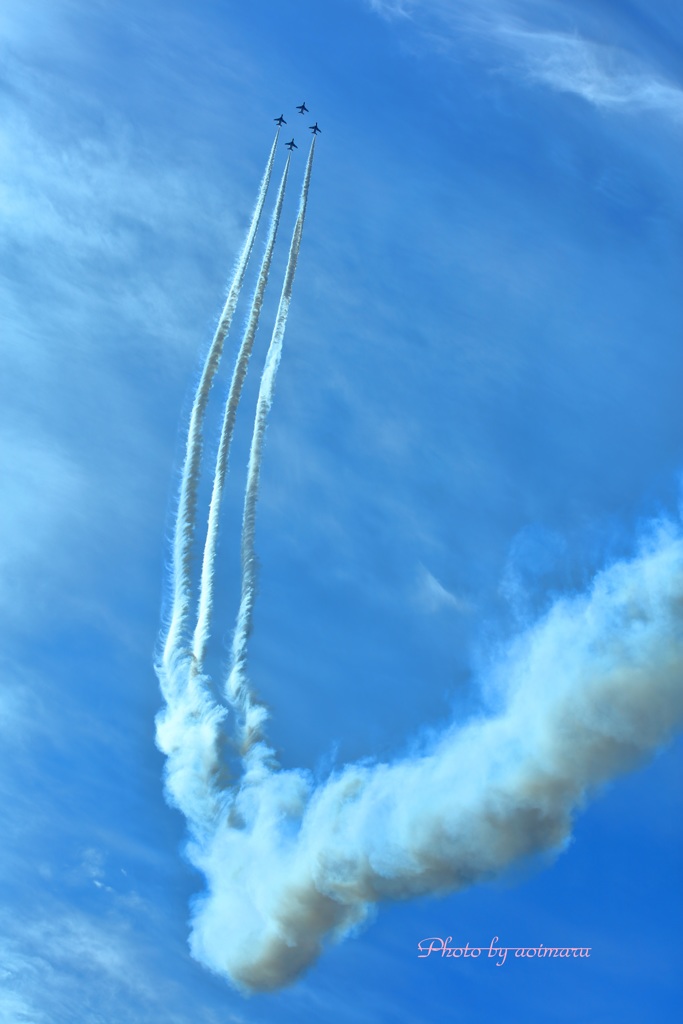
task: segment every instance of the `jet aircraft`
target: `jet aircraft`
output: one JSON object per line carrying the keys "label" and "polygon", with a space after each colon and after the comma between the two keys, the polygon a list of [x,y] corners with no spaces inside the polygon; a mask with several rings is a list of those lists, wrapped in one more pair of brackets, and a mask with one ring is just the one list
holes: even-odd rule
{"label": "jet aircraft", "polygon": [[306,112],[308,112],[308,108],[306,107],[305,102],[300,105],[297,106],[297,111],[298,109],[299,113],[303,115]]}
{"label": "jet aircraft", "polygon": [[282,126],[282,125],[287,123],[282,114],[278,117],[273,119],[278,125],[278,126]]}
{"label": "jet aircraft", "polygon": [[290,142],[286,143],[286,147],[290,150],[290,153],[294,148],[298,148],[298,147],[294,141],[294,139],[293,138]]}
{"label": "jet aircraft", "polygon": [[317,121],[313,126],[309,126],[311,131],[315,135],[321,132],[321,130],[318,126]]}

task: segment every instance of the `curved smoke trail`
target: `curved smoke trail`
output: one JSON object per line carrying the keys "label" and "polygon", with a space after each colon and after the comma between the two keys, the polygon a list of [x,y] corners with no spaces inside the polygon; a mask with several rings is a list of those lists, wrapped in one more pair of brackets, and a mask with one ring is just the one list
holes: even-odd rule
{"label": "curved smoke trail", "polygon": [[291,153],[287,158],[272,217],[268,236],[249,316],[237,358],[226,404],[216,463],[202,566],[198,615],[193,641],[193,655],[198,668],[202,666],[210,633],[210,623],[213,604],[213,580],[221,505],[237,411],[257,330],[279,225],[291,158]]}
{"label": "curved smoke trail", "polygon": [[588,595],[559,601],[537,625],[514,642],[496,670],[507,685],[507,704],[499,714],[447,730],[427,754],[384,764],[349,766],[318,787],[306,771],[263,771],[245,780],[205,839],[190,844],[190,858],[207,877],[208,893],[195,906],[191,944],[193,956],[244,990],[269,991],[291,982],[319,956],[326,939],[338,939],[365,919],[374,902],[455,891],[496,875],[521,858],[542,851],[562,849],[570,834],[573,816],[593,788],[634,766],[670,737],[683,720],[683,537],[673,526],[660,525],[632,561],[619,563],[598,574]]}
{"label": "curved smoke trail", "polygon": [[[262,733],[267,714],[265,707],[255,698],[249,685],[246,672],[248,638],[252,630],[253,612],[256,589],[255,521],[263,447],[268,415],[272,403],[277,373],[279,365],[305,218],[315,145],[315,137],[311,145],[303,181],[298,214],[293,233],[281,296],[260,386],[249,458],[243,518],[241,551],[242,565],[242,584],[241,599],[232,646],[232,665],[226,685],[226,697],[230,704],[238,708],[241,716],[240,738],[242,751],[245,756],[262,738]],[[260,758],[270,759],[270,752],[261,744]]]}
{"label": "curved smoke trail", "polygon": [[191,555],[196,517],[197,489],[201,466],[203,424],[210,391],[221,358],[224,342],[234,314],[267,195],[279,133],[279,128],[274,139],[245,241],[236,265],[226,302],[204,364],[191,412],[182,475],[172,555],[172,585],[173,591],[171,615],[163,653],[163,662],[168,663],[176,657],[183,640],[191,605]]}

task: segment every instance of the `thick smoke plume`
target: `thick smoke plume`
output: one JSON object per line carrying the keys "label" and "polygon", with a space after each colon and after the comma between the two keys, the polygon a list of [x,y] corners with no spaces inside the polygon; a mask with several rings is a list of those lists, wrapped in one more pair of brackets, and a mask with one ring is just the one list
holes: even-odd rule
{"label": "thick smoke plume", "polygon": [[683,720],[683,538],[673,526],[662,525],[650,536],[637,557],[602,571],[586,595],[560,600],[542,620],[514,642],[495,670],[506,686],[507,702],[500,714],[448,729],[428,754],[372,766],[348,766],[318,787],[304,771],[265,771],[251,781],[247,777],[210,833],[190,844],[190,858],[206,875],[208,891],[195,906],[191,944],[195,957],[245,990],[272,990],[293,980],[319,956],[326,938],[338,939],[365,918],[373,903],[425,894],[451,892],[490,878],[532,853],[561,849],[570,835],[573,815],[593,788],[633,767],[670,737]]}

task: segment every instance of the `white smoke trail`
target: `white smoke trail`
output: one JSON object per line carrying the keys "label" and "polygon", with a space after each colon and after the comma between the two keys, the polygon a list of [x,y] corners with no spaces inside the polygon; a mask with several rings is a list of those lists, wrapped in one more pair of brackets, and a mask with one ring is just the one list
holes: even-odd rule
{"label": "white smoke trail", "polygon": [[[183,641],[191,606],[191,555],[196,519],[197,489],[201,465],[203,424],[210,391],[221,358],[224,342],[234,314],[262,213],[270,180],[279,133],[278,128],[270,153],[247,235],[237,262],[228,294],[216,331],[207,355],[195,396],[190,418],[181,483],[172,555],[172,604],[170,620],[163,653],[163,662],[168,665],[173,661]],[[171,683],[174,674],[167,672],[161,686]]]}
{"label": "white smoke trail", "polygon": [[599,573],[587,595],[559,600],[547,615],[512,644],[496,671],[506,683],[506,705],[499,714],[447,730],[428,753],[387,764],[348,766],[319,787],[305,771],[261,771],[259,778],[247,775],[239,791],[228,796],[221,813],[189,847],[191,859],[206,875],[209,891],[195,906],[191,944],[193,956],[244,990],[273,990],[295,979],[319,954],[326,938],[338,939],[365,918],[373,902],[456,890],[496,875],[518,859],[542,850],[560,850],[569,838],[573,815],[593,788],[633,766],[669,738],[683,720],[683,536],[672,524],[656,524],[634,559],[618,563]]}
{"label": "white smoke trail", "polygon": [[[255,521],[263,447],[268,415],[272,404],[277,373],[279,366],[305,218],[315,145],[315,137],[311,145],[304,176],[297,219],[294,228],[283,286],[260,386],[249,458],[243,518],[241,551],[242,565],[242,580],[241,599],[232,646],[232,664],[226,687],[226,699],[239,710],[241,717],[241,750],[246,755],[262,738],[262,733],[267,714],[265,707],[256,699],[249,685],[246,673],[248,639],[252,629],[253,611],[256,589]],[[260,743],[258,754],[254,751],[251,760],[251,770],[258,770],[256,762],[270,759],[270,751]]]}
{"label": "white smoke trail", "polygon": [[279,135],[278,131],[273,142],[246,237],[234,271],[228,295],[197,386],[190,418],[175,527],[172,561],[172,609],[162,655],[155,667],[166,705],[156,718],[156,743],[167,756],[166,779],[168,797],[186,816],[194,833],[201,836],[221,812],[225,802],[224,788],[227,782],[221,754],[225,741],[222,725],[227,711],[213,700],[200,666],[185,643],[192,598],[191,556],[196,523],[197,489],[201,466],[204,418],[210,392],[220,361],[225,340],[232,321],[266,199]]}
{"label": "white smoke trail", "polygon": [[256,287],[248,319],[237,358],[226,403],[216,463],[202,567],[198,616],[193,642],[193,655],[198,668],[202,667],[210,632],[210,624],[213,605],[213,579],[222,499],[237,411],[257,330],[279,225],[291,158],[289,153],[285,166],[278,193]]}

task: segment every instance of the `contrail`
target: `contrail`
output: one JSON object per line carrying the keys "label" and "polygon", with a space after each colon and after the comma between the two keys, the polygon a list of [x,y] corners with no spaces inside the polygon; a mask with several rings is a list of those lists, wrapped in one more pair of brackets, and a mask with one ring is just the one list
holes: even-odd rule
{"label": "contrail", "polygon": [[[241,547],[242,577],[241,599],[232,646],[232,664],[226,686],[226,696],[229,703],[239,709],[241,716],[241,747],[244,755],[262,738],[262,731],[267,715],[265,707],[256,700],[250,688],[246,673],[248,639],[252,629],[254,601],[256,590],[255,520],[258,495],[260,471],[267,420],[272,403],[277,373],[279,365],[303,230],[315,147],[315,137],[311,144],[303,182],[298,213],[293,233],[285,276],[273,331],[260,384],[248,466],[243,518]],[[261,753],[269,755],[265,748]]]}
{"label": "contrail", "polygon": [[182,475],[172,555],[172,609],[163,654],[163,662],[169,662],[182,645],[191,606],[191,555],[196,519],[197,489],[201,466],[203,424],[210,391],[221,357],[224,341],[233,317],[263,210],[271,175],[279,133],[278,128],[274,139],[245,241],[236,265],[226,301],[202,371],[191,412]]}
{"label": "contrail", "polygon": [[215,470],[201,574],[198,618],[193,640],[193,653],[196,664],[200,669],[203,663],[210,632],[210,624],[213,605],[213,579],[222,499],[237,411],[258,326],[265,291],[268,280],[282,209],[291,158],[291,153],[287,159],[278,193],[256,287],[249,316],[237,358],[226,404]]}
{"label": "contrail", "polygon": [[546,616],[513,643],[496,668],[496,680],[505,682],[507,701],[500,713],[448,729],[427,753],[386,764],[348,766],[319,786],[306,771],[261,771],[259,778],[248,776],[204,842],[190,844],[189,857],[207,875],[208,891],[195,906],[191,944],[193,956],[246,991],[270,991],[291,982],[318,957],[326,940],[338,940],[365,919],[374,902],[451,892],[494,877],[520,859],[541,851],[560,851],[568,841],[574,815],[594,788],[639,764],[683,723],[683,538],[678,527],[659,523],[634,559],[615,564],[598,574],[588,594],[558,601]]}

